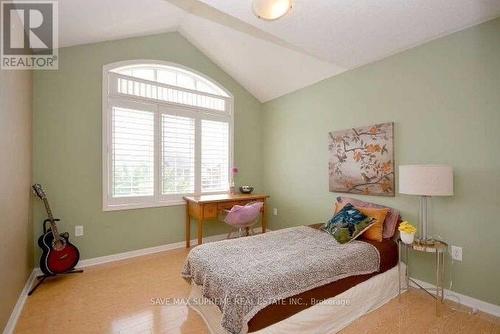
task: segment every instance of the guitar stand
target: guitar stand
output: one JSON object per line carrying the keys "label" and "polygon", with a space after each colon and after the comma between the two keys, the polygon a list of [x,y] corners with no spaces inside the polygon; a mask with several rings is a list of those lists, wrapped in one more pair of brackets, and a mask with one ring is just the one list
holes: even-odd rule
{"label": "guitar stand", "polygon": [[50,275],[46,274],[38,275],[36,278],[38,281],[36,285],[28,292],[28,296],[31,296],[35,291],[47,278],[54,277],[61,275],[72,274],[79,273],[83,273],[83,270],[81,269],[72,269],[72,270],[58,274],[52,274]]}

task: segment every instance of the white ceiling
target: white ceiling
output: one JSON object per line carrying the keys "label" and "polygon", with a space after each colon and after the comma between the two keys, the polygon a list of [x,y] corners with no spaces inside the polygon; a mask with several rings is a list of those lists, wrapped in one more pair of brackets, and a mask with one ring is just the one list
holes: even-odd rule
{"label": "white ceiling", "polygon": [[206,19],[191,15],[181,26],[180,31],[184,36],[256,97],[261,101],[267,101],[306,86],[344,71],[344,69],[330,63],[315,58],[306,54],[280,46],[268,41],[226,27]]}
{"label": "white ceiling", "polygon": [[267,101],[344,71],[366,64],[433,39],[462,29],[500,15],[500,0],[318,0],[295,0],[292,11],[277,21],[263,21],[256,18],[252,13],[250,0],[59,0],[60,46],[69,46],[169,31],[178,31],[262,102]]}
{"label": "white ceiling", "polygon": [[207,4],[284,40],[309,52],[317,57],[347,68],[353,68],[425,42],[500,15],[500,0],[326,0],[294,0],[292,9],[285,17],[271,22],[258,19],[251,10],[252,0],[229,1],[225,0],[199,0]]}
{"label": "white ceiling", "polygon": [[163,0],[59,0],[59,43],[60,47],[77,45],[144,35],[175,30],[187,13]]}

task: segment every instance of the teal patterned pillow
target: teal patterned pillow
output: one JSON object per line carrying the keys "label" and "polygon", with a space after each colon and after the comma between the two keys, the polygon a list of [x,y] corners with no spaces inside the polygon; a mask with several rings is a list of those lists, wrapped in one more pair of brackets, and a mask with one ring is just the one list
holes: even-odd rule
{"label": "teal patterned pillow", "polygon": [[375,220],[365,215],[350,204],[347,204],[325,224],[324,230],[333,236],[339,243],[343,244],[355,239],[375,223]]}

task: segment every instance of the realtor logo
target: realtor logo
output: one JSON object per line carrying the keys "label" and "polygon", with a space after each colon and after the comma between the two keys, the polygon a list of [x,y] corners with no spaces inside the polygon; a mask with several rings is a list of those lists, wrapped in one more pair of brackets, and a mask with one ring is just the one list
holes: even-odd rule
{"label": "realtor logo", "polygon": [[44,69],[51,70],[58,69],[58,42],[57,7],[58,3],[55,1],[1,1],[1,69]]}

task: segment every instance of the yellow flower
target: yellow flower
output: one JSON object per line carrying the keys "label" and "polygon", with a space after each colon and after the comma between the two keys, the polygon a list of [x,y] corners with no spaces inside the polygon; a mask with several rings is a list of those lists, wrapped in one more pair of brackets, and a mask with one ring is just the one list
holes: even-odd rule
{"label": "yellow flower", "polygon": [[417,229],[407,221],[403,221],[399,226],[399,231],[407,233],[415,233]]}

